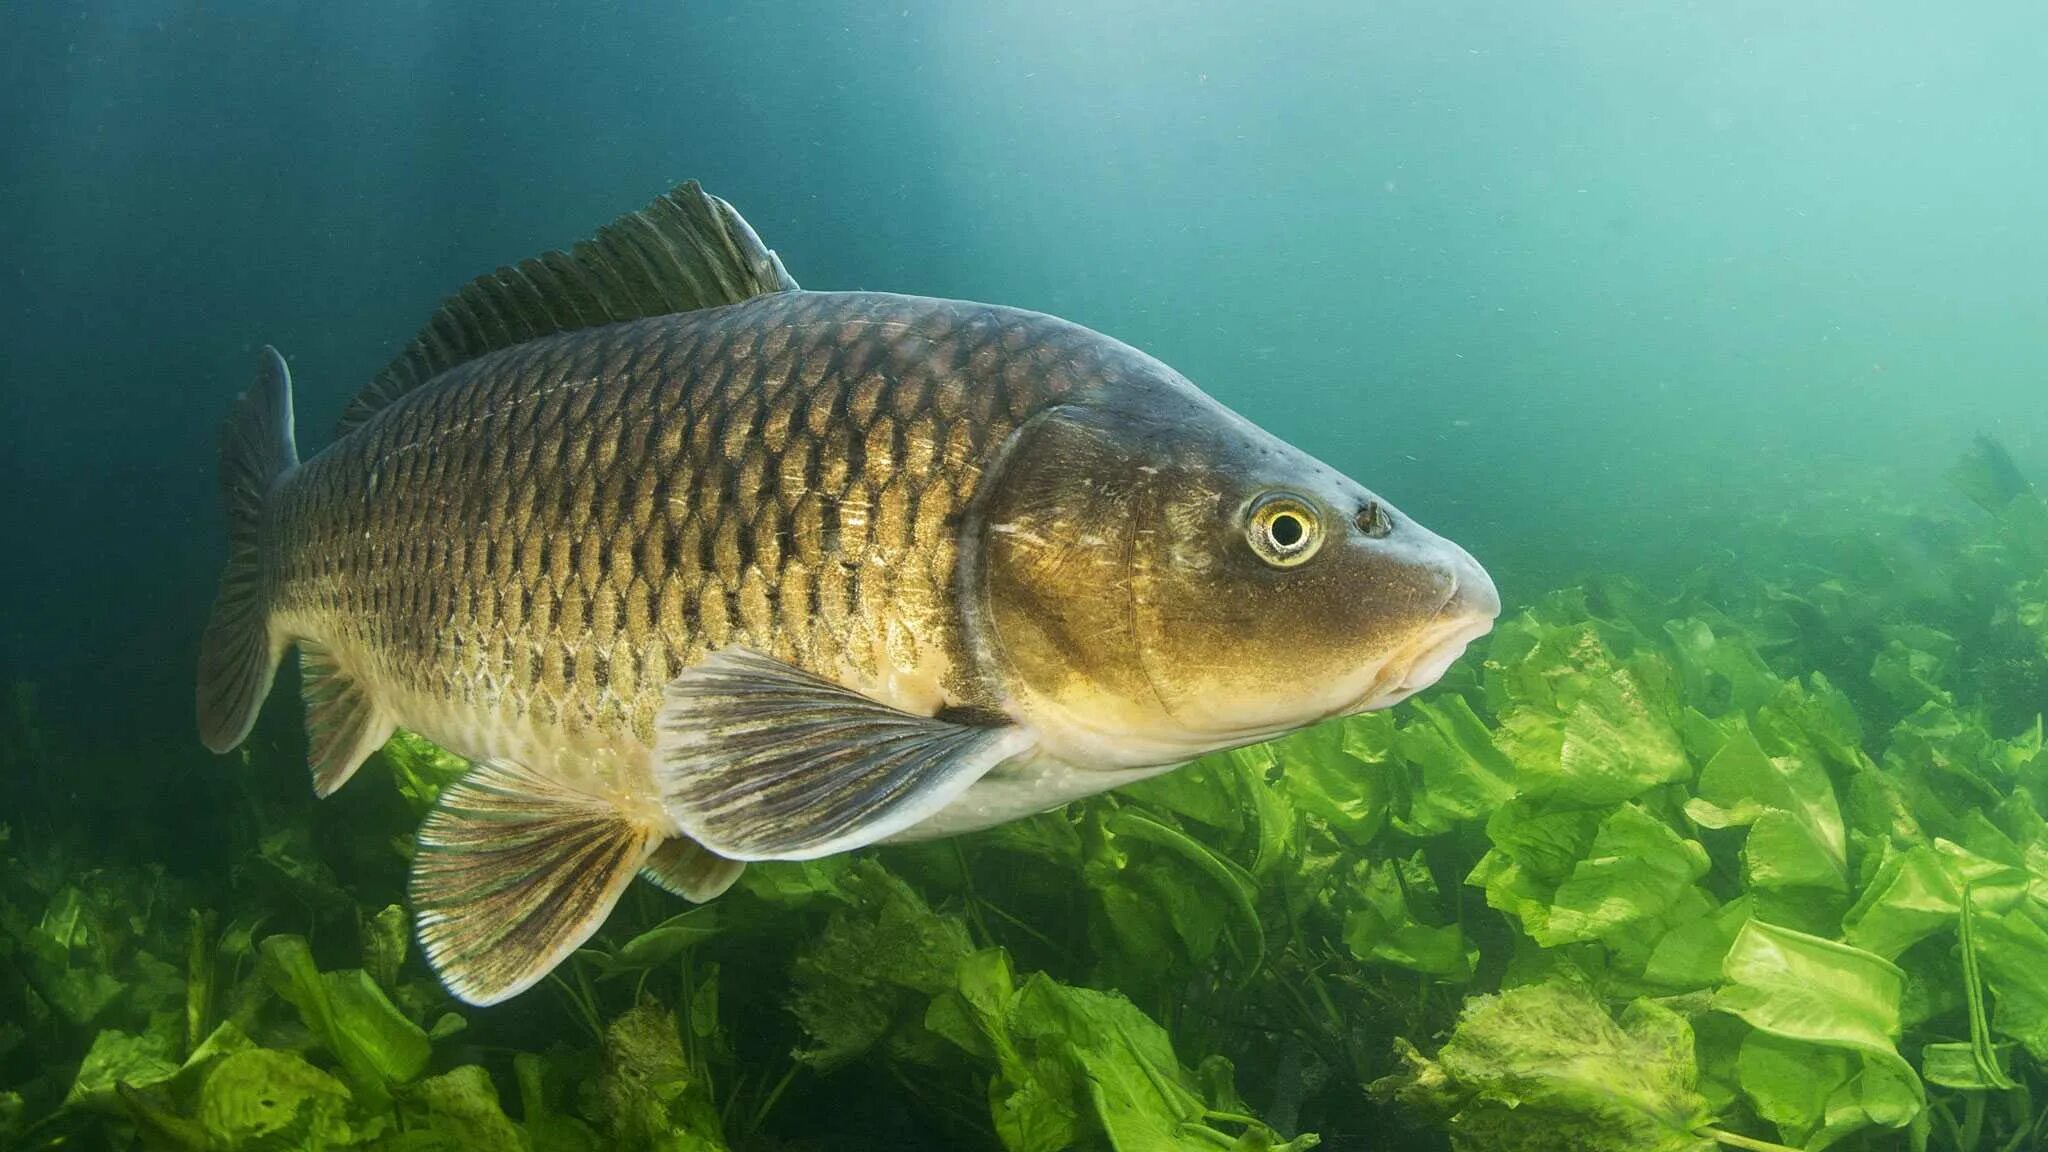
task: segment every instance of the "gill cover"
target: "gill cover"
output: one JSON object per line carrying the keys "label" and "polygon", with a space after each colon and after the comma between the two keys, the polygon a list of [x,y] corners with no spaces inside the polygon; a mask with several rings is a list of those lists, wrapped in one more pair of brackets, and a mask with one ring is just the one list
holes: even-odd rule
{"label": "gill cover", "polygon": [[1046,751],[1069,762],[1108,767],[1161,762],[1158,752],[1177,750],[1174,728],[1151,684],[1133,597],[1143,533],[1152,530],[1159,505],[1159,469],[1148,463],[1160,445],[1158,422],[1132,418],[1115,409],[1077,402],[1047,409],[1018,430],[970,519],[969,628],[983,668],[999,685],[1009,710],[1035,729]]}

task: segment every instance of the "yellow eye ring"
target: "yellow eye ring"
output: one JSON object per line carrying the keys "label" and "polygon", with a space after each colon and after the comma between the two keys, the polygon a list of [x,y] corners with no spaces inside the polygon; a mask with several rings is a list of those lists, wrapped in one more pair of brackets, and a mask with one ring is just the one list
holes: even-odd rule
{"label": "yellow eye ring", "polygon": [[1304,563],[1316,554],[1323,540],[1324,532],[1321,517],[1307,501],[1289,493],[1279,492],[1263,496],[1253,504],[1247,515],[1245,531],[1247,540],[1255,554],[1268,565],[1279,568],[1290,568]]}

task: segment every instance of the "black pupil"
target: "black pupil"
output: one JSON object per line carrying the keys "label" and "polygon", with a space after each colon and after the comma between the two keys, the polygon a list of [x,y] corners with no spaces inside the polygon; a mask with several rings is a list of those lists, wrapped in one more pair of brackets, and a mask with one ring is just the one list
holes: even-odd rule
{"label": "black pupil", "polygon": [[1269,530],[1274,543],[1282,548],[1292,548],[1301,542],[1305,534],[1305,528],[1300,518],[1292,514],[1283,513],[1274,517]]}

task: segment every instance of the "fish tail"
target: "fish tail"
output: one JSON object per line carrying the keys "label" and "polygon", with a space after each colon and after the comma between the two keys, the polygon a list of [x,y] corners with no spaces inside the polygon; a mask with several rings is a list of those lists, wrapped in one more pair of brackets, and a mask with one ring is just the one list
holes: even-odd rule
{"label": "fish tail", "polygon": [[217,470],[228,523],[229,557],[220,579],[216,599],[200,645],[196,697],[199,731],[204,744],[215,752],[228,752],[246,737],[269,690],[288,640],[272,629],[268,574],[265,569],[265,525],[271,505],[285,478],[298,466],[289,371],[276,349],[267,346],[262,350],[256,381],[241,398],[222,432]]}

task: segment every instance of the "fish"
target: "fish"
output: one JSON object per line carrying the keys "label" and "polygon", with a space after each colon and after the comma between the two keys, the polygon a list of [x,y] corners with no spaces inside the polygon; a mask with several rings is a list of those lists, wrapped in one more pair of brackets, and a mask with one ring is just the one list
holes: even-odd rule
{"label": "fish", "polygon": [[230,544],[196,667],[197,728],[207,748],[226,753],[246,739],[285,656],[299,656],[313,792],[330,796],[401,727],[470,761],[420,823],[407,891],[422,953],[453,996],[483,1006],[528,990],[598,929],[635,876],[697,903],[718,897],[752,861],[797,860],[990,827],[1335,717],[1389,706],[1436,681],[1500,613],[1499,592],[1477,560],[1355,481],[1256,426],[1147,353],[1075,323],[1020,308],[880,292],[803,290],[733,207],[689,181],[577,244],[481,276],[444,301],[425,328],[348,406],[331,444],[299,458],[288,364],[269,346],[221,433],[218,470]]}

